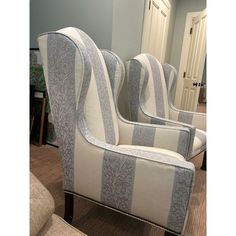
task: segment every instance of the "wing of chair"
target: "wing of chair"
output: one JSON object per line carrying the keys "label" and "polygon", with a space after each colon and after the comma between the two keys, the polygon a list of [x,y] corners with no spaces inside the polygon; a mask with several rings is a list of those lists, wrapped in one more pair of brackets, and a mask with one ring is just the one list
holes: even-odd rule
{"label": "wing of chair", "polygon": [[70,222],[73,217],[73,196],[79,196],[104,206],[163,228],[169,232],[179,235],[184,231],[184,224],[187,217],[188,207],[194,183],[195,169],[193,164],[187,161],[178,153],[162,149],[147,147],[121,144],[121,135],[107,69],[101,52],[89,36],[79,29],[68,27],[55,32],[51,32],[40,35],[38,39],[50,104],[57,137],[62,164],[65,199],[65,219]]}
{"label": "wing of chair", "polygon": [[[107,67],[110,80],[117,114],[120,133],[120,144],[143,145],[151,147],[167,149],[178,153],[185,157],[186,160],[192,152],[193,136],[188,128],[185,127],[167,126],[152,124],[134,122],[124,119],[121,115],[118,108],[118,99],[122,85],[123,85],[125,73],[124,65],[120,58],[114,53],[108,50],[101,50]],[[144,80],[141,82],[145,83],[148,82]],[[195,131],[195,128],[192,130]]]}
{"label": "wing of chair", "polygon": [[[203,169],[206,169],[206,114],[202,113],[184,111],[176,109],[173,105],[173,99],[175,91],[176,81],[176,70],[171,66],[167,64],[162,66],[161,64],[156,58],[149,54],[140,54],[126,63],[127,69],[128,93],[130,112],[131,117],[129,118],[133,121],[144,122],[153,124],[170,125],[181,127],[185,127],[189,129],[191,133],[193,141],[191,154],[188,156],[187,161],[204,151]],[[147,78],[147,82],[143,83],[143,78]]]}

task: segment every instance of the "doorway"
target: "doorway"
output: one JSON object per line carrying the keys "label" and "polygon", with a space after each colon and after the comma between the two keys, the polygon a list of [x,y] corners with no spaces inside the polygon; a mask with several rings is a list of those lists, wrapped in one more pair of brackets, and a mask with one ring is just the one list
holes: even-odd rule
{"label": "doorway", "polygon": [[169,21],[171,8],[171,3],[167,0],[147,0],[145,4],[144,23],[142,41],[142,46],[141,53],[149,53],[156,57],[163,64],[165,61],[167,42],[169,25]]}
{"label": "doorway", "polygon": [[181,55],[176,94],[175,99],[175,106],[181,109],[191,111],[196,111],[199,100],[199,96],[201,93],[202,99],[206,89],[206,83],[204,84],[202,80],[204,73],[204,66],[206,66],[205,60],[206,58],[206,22],[207,16],[206,9],[200,12],[192,12],[188,13],[186,19],[184,37]]}

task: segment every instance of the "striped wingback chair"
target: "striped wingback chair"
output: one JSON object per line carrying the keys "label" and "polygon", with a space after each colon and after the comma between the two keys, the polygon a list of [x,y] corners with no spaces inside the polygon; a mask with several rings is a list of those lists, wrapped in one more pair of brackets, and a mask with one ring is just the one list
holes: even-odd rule
{"label": "striped wingback chair", "polygon": [[[182,127],[152,124],[134,122],[124,119],[120,113],[118,107],[118,100],[119,96],[124,80],[125,72],[124,65],[120,58],[114,53],[108,50],[101,50],[106,63],[110,80],[117,113],[119,128],[123,130],[122,134],[126,134],[122,140],[127,144],[138,145],[161,148],[170,150],[179,153],[187,159],[192,151],[192,144],[193,140],[192,137],[191,132],[188,128]],[[146,87],[142,85],[148,81],[142,77],[141,86],[139,87]],[[136,93],[133,94],[136,96]],[[133,89],[137,89],[136,87]]]}
{"label": "striped wingback chair", "polygon": [[135,146],[129,143],[125,144],[126,136],[125,129],[121,129],[116,112],[107,67],[101,52],[89,36],[79,29],[69,27],[58,31],[41,34],[38,38],[49,99],[58,142],[60,155],[62,163],[65,198],[65,220],[71,223],[73,216],[73,196],[79,196],[128,215],[161,227],[179,236],[183,231],[194,182],[195,169],[193,164],[185,161],[182,155],[171,151],[152,147]]}
{"label": "striped wingback chair", "polygon": [[[144,122],[153,124],[181,126],[189,129],[192,137],[192,146],[190,155],[185,159],[188,160],[194,157],[204,151],[204,157],[202,169],[206,169],[206,113],[191,112],[180,110],[174,107],[173,102],[176,87],[177,73],[174,67],[168,64],[161,65],[161,64],[156,58],[149,54],[141,54],[126,62],[127,70],[128,92],[128,96],[130,112],[130,119],[133,121]],[[143,83],[144,79],[148,82]]]}

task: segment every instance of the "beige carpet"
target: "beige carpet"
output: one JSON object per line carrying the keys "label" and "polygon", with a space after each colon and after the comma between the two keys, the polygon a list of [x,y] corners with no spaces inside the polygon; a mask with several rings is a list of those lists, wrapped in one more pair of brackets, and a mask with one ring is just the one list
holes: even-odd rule
{"label": "beige carpet", "polygon": [[[164,235],[164,231],[148,224],[132,218],[97,205],[81,198],[76,198],[74,209],[74,216],[72,224],[79,229],[90,236],[137,236],[160,236]],[[57,148],[48,145],[40,147],[30,145],[30,169],[48,189],[51,193],[55,200],[56,210],[57,214],[63,217],[64,213],[64,196],[62,188],[62,174],[60,161],[58,156],[58,152]],[[206,173],[200,169],[202,160],[202,155],[199,155],[192,160],[196,167],[196,180],[190,208],[190,212],[185,231],[184,236],[205,236],[206,234]]]}

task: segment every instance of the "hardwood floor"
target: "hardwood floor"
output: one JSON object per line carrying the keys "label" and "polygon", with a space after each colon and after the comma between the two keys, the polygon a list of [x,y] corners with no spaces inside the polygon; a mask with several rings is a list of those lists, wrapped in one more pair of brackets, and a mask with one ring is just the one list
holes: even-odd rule
{"label": "hardwood floor", "polygon": [[[90,236],[137,236],[163,236],[164,232],[163,230],[132,218],[97,205],[81,198],[75,198],[74,211],[74,216],[72,224],[79,229]],[[62,182],[62,170],[59,156],[57,148],[47,145],[39,147],[32,145],[30,147],[30,169],[47,188],[51,193],[55,200],[55,212],[59,215],[63,217],[64,213],[64,196]],[[191,203],[189,215],[185,231],[184,236],[206,236],[206,173],[200,169],[203,155],[202,154],[192,159],[196,169],[196,174],[195,185]]]}

